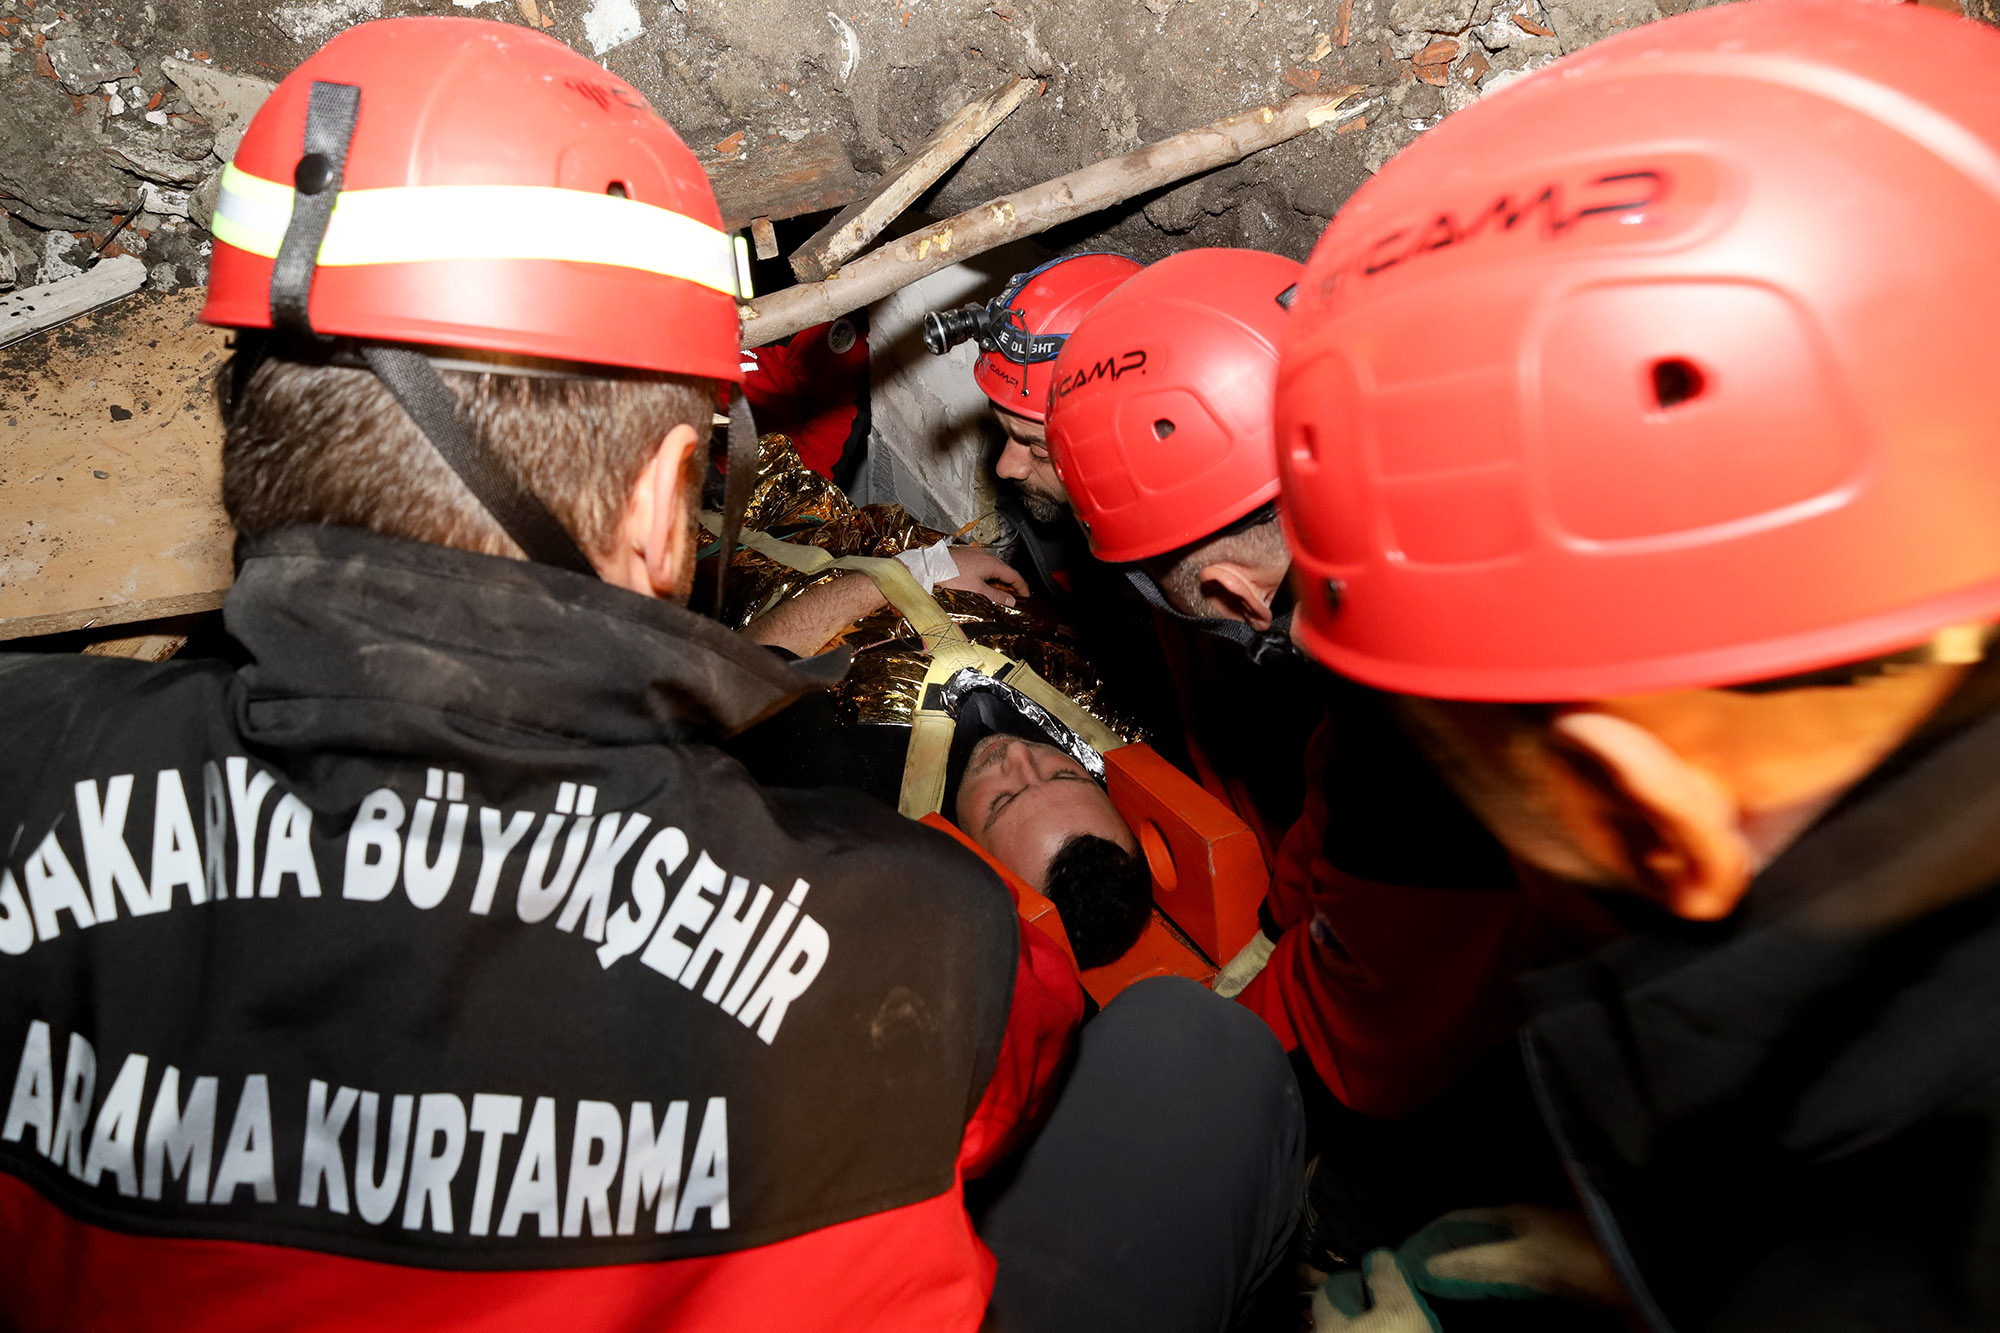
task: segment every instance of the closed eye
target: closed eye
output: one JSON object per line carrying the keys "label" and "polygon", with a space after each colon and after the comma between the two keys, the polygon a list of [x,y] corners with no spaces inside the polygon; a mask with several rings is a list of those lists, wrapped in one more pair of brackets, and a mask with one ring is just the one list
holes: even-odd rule
{"label": "closed eye", "polygon": [[[1024,784],[996,797],[981,824],[981,835],[990,834],[991,827],[1004,808],[1033,784]],[[1064,769],[1041,780],[1045,782],[1072,781],[1095,782],[1086,773],[1073,769]]]}

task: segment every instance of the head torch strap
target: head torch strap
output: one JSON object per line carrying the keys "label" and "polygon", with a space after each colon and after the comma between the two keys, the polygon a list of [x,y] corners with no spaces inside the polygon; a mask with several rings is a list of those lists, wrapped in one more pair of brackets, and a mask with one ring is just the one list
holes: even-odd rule
{"label": "head torch strap", "polygon": [[596,571],[561,524],[512,474],[460,414],[457,399],[425,356],[407,349],[365,344],[361,349],[362,357],[437,451],[499,525],[533,562],[594,576]]}
{"label": "head torch strap", "polygon": [[1025,365],[1055,360],[1066,341],[1067,335],[1059,334],[1033,335],[1007,322],[1008,317],[1019,312],[1003,311],[998,318],[990,323],[981,341],[984,347],[1012,362]]}
{"label": "head torch strap", "polygon": [[345,161],[358,116],[359,87],[317,80],[311,85],[300,160],[295,166],[292,211],[271,273],[270,306],[273,327],[282,333],[310,338],[313,334],[308,307],[319,251],[342,185]]}

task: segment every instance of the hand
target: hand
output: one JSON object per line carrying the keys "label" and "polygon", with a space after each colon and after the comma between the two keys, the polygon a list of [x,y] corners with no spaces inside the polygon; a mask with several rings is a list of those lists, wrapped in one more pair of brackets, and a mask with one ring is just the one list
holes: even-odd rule
{"label": "hand", "polygon": [[953,547],[950,552],[958,571],[957,577],[941,581],[940,586],[981,595],[1002,606],[1014,606],[1017,595],[1026,596],[1029,590],[1024,578],[1015,570],[981,546]]}
{"label": "hand", "polygon": [[1626,1300],[1610,1266],[1581,1215],[1571,1210],[1528,1205],[1454,1212],[1429,1224],[1395,1251],[1379,1250],[1368,1255],[1361,1270],[1336,1274],[1315,1297],[1313,1311],[1317,1333],[1429,1333],[1443,1328],[1435,1302],[1541,1301],[1537,1324],[1552,1329],[1601,1326],[1608,1314],[1621,1313]]}
{"label": "hand", "polygon": [[1364,1257],[1362,1268],[1337,1275],[1313,1296],[1312,1313],[1314,1333],[1443,1333],[1437,1316],[1410,1283],[1398,1264],[1394,1252],[1382,1248]]}

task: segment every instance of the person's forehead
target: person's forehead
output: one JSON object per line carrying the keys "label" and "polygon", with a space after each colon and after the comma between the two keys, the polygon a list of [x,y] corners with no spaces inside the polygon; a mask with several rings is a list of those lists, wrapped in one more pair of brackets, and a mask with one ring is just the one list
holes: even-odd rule
{"label": "person's forehead", "polygon": [[1043,424],[995,405],[993,410],[1004,430],[1011,438],[1041,439],[1045,437],[1045,428]]}
{"label": "person's forehead", "polygon": [[976,743],[973,751],[974,755],[1012,744],[1028,747],[1039,758],[1052,755],[1066,766],[1080,772],[1086,772],[1072,755],[1058,746],[1049,742],[1003,732],[995,732]]}

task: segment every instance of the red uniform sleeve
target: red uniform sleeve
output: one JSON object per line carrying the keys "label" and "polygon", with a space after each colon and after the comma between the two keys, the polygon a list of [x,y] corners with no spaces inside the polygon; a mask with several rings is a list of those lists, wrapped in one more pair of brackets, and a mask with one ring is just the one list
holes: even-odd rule
{"label": "red uniform sleeve", "polygon": [[1266,910],[1282,932],[1313,919],[1315,886],[1321,877],[1314,863],[1321,858],[1329,826],[1329,804],[1323,777],[1333,752],[1332,721],[1323,719],[1309,744],[1305,756],[1307,785],[1300,816],[1281,841],[1266,899]]}
{"label": "red uniform sleeve", "polygon": [[958,1163],[964,1178],[978,1177],[1008,1155],[1039,1123],[1051,1104],[1071,1043],[1084,1015],[1083,990],[1069,959],[1052,939],[1026,921],[1021,921],[1021,944],[1010,1014],[996,1064],[981,1101],[965,1130]]}

